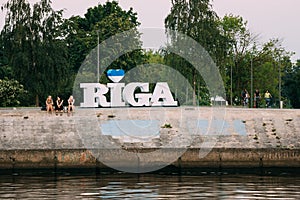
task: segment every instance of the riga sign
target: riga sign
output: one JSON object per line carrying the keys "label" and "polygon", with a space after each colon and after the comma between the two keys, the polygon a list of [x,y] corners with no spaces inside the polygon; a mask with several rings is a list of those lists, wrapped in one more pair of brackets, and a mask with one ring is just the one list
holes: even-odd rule
{"label": "riga sign", "polygon": [[[79,105],[82,107],[124,107],[129,105],[134,107],[149,106],[177,106],[178,102],[174,100],[167,82],[158,82],[155,87],[153,93],[149,93],[149,83],[134,82],[129,84],[125,85],[125,83],[117,83],[122,79],[124,75],[124,70],[109,70],[107,73],[108,78],[115,83],[109,83],[106,85],[98,83],[81,83],[79,87],[83,89],[83,102]],[[108,102],[106,95],[110,90],[110,102]],[[141,93],[136,93],[136,89],[140,89]]]}

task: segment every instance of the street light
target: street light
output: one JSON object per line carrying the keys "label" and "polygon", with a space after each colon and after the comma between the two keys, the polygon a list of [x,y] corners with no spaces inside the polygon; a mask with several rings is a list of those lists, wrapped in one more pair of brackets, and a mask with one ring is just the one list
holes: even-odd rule
{"label": "street light", "polygon": [[277,54],[274,56],[275,66],[275,70],[277,66],[275,65],[278,65],[278,96],[279,106],[280,110],[282,108],[281,95],[281,60],[280,62],[281,58],[279,54]]}
{"label": "street light", "polygon": [[279,108],[281,109],[282,108],[281,95],[281,70],[280,59],[278,63],[279,78]]}
{"label": "street light", "polygon": [[99,30],[97,30],[97,83],[99,83],[100,79],[100,71],[99,66],[100,62],[99,58],[100,60],[99,55],[100,57],[99,42]]}
{"label": "street light", "polygon": [[230,86],[231,84],[230,89],[230,98],[231,106],[233,106],[233,92],[232,88],[233,84],[232,78],[233,74],[233,69],[232,68],[233,68],[231,64],[231,72],[230,71],[231,75],[230,74],[231,79],[230,77],[231,81]]}
{"label": "street light", "polygon": [[251,72],[251,78],[250,76],[251,80],[251,87],[250,91],[251,89],[250,102],[250,107],[253,108],[254,93],[253,90],[253,54],[255,49],[256,43],[254,43],[253,48],[251,54],[251,70],[250,74]]}
{"label": "street light", "polygon": [[230,89],[230,98],[231,106],[233,106],[233,87],[232,89],[233,85],[233,79],[232,81],[233,75],[233,66],[234,64],[235,66],[235,55],[233,55],[233,65],[232,65],[231,66],[230,77],[231,81],[230,79],[230,86],[231,84]]}
{"label": "street light", "polygon": [[253,96],[252,98],[253,92],[253,56],[251,52],[251,89],[250,102],[250,106],[252,109],[253,105]]}

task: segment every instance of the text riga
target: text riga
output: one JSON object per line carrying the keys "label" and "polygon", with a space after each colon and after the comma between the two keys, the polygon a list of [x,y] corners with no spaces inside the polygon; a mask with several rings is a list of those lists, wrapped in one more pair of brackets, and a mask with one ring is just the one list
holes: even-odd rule
{"label": "text riga", "polygon": [[[169,88],[168,84],[165,82],[158,82],[155,87],[153,93],[149,93],[149,83],[133,82],[135,83],[130,83],[125,86],[125,83],[109,83],[106,85],[98,83],[81,83],[79,87],[83,89],[83,102],[79,105],[82,107],[123,107],[129,105],[136,107],[145,106],[177,106],[178,102],[174,100]],[[107,101],[106,94],[110,91],[110,102]],[[139,88],[142,93],[134,93]]]}

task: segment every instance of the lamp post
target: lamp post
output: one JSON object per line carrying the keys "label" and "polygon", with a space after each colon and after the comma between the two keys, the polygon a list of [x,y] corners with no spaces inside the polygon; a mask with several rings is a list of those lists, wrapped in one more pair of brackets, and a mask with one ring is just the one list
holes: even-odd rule
{"label": "lamp post", "polygon": [[[274,56],[275,66],[275,70],[278,67],[278,101],[280,110],[282,108],[281,95],[281,63],[280,65],[281,61],[280,63],[281,58],[279,54],[277,54]],[[276,66],[277,64],[278,66]]]}
{"label": "lamp post", "polygon": [[281,70],[280,59],[278,63],[279,78],[279,108],[281,109],[282,108],[281,97]]}
{"label": "lamp post", "polygon": [[97,30],[97,83],[99,83],[100,79],[100,68],[99,70],[100,66],[99,68],[100,61],[99,58],[100,60],[99,55],[100,57],[99,42],[99,30]]}
{"label": "lamp post", "polygon": [[230,83],[230,98],[231,106],[233,106],[233,88],[232,90],[233,84],[233,79],[232,81],[233,75],[233,66],[234,64],[235,66],[235,57],[233,54],[233,65],[232,65],[231,64],[230,73],[230,80],[231,78]]}
{"label": "lamp post", "polygon": [[252,98],[253,92],[253,56],[251,52],[251,87],[250,91],[251,89],[250,93],[251,91],[250,98],[250,106],[252,109],[253,105],[253,96]]}
{"label": "lamp post", "polygon": [[232,70],[232,64],[231,67],[231,76],[230,74],[231,79],[230,77],[231,81],[230,86],[231,84],[230,89],[230,98],[231,106],[233,106],[233,95],[232,84],[233,86],[232,82],[232,78],[233,72],[232,73],[233,68]]}

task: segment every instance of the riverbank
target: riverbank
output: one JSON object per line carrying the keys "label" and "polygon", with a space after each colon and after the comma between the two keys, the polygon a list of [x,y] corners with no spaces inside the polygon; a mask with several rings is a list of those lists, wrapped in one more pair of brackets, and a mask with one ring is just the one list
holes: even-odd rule
{"label": "riverbank", "polygon": [[[280,167],[300,168],[300,110],[274,109],[253,109],[237,108],[215,109],[207,107],[196,108],[192,107],[171,107],[169,108],[135,108],[77,109],[73,115],[61,115],[49,114],[36,108],[0,109],[0,169],[17,169],[50,168],[56,169],[71,168],[93,168],[104,169],[112,166],[118,169],[128,169],[133,167],[135,171],[149,164],[154,163],[158,166],[166,164],[180,169],[223,168],[265,168]],[[211,126],[210,121],[209,120],[217,117],[218,123],[222,125],[220,129],[210,134],[208,130]],[[128,121],[135,123],[144,123],[150,121],[151,125],[141,129],[132,128]],[[134,136],[130,131],[142,133]],[[149,169],[156,169],[152,165]],[[121,135],[122,131],[126,134]]]}

